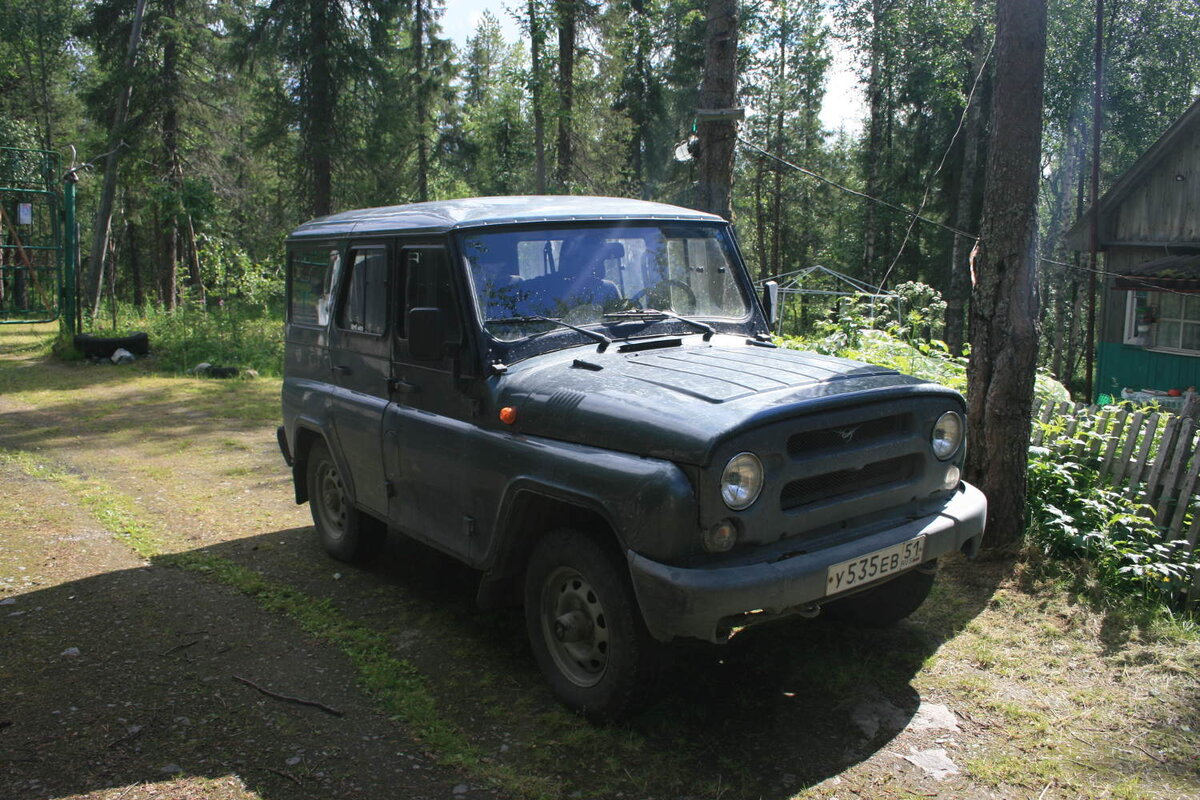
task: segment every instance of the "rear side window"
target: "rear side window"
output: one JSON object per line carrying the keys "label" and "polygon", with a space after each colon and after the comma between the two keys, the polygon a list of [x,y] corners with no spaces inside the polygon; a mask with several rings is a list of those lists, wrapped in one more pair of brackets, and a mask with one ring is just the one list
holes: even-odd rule
{"label": "rear side window", "polygon": [[332,302],[332,291],[340,266],[340,251],[330,244],[318,247],[296,250],[291,253],[288,290],[289,298],[289,321],[295,324],[317,326],[327,325]]}
{"label": "rear side window", "polygon": [[370,248],[350,250],[348,283],[339,307],[337,321],[339,327],[349,331],[381,335],[386,331],[387,307],[387,293],[386,289],[387,267],[386,248]]}

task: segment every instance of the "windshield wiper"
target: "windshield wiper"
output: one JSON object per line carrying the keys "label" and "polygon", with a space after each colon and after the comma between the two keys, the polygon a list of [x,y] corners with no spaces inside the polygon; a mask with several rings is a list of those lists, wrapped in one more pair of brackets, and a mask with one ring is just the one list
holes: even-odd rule
{"label": "windshield wiper", "polygon": [[564,321],[560,319],[537,315],[527,315],[502,318],[488,319],[485,324],[517,324],[529,322],[546,322],[581,333],[599,343],[598,352],[604,352],[608,346],[612,343],[612,339],[596,331],[587,329]]}
{"label": "windshield wiper", "polygon": [[672,319],[681,321],[702,332],[704,341],[708,341],[716,332],[715,328],[706,323],[677,314],[673,312],[654,309],[634,309],[618,312],[610,312],[603,315],[603,319]]}

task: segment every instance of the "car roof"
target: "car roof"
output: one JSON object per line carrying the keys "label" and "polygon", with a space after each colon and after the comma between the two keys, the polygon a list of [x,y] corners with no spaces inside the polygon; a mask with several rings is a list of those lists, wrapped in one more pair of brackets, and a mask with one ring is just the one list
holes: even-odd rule
{"label": "car roof", "polygon": [[587,196],[499,196],[438,201],[353,210],[314,219],[302,224],[289,235],[288,239],[378,234],[392,232],[441,233],[460,228],[545,222],[654,220],[725,222],[720,216],[671,205],[631,199]]}

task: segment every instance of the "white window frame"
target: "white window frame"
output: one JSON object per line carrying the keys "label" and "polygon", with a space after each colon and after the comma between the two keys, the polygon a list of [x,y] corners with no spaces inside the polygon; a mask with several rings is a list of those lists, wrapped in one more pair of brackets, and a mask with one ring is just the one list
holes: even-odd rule
{"label": "white window frame", "polygon": [[[1127,296],[1123,337],[1123,344],[1142,347],[1150,347],[1153,343],[1153,323],[1139,322],[1139,317],[1137,313],[1139,306],[1152,308],[1149,302],[1149,291],[1131,291],[1126,292]],[[1139,324],[1143,327],[1139,332]]]}

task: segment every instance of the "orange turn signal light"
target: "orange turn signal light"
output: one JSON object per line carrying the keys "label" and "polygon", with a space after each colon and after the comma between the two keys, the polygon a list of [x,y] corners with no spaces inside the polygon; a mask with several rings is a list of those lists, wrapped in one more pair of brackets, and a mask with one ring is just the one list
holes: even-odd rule
{"label": "orange turn signal light", "polygon": [[507,406],[500,409],[499,414],[499,418],[501,422],[507,425],[515,424],[517,417],[517,411],[515,407]]}

